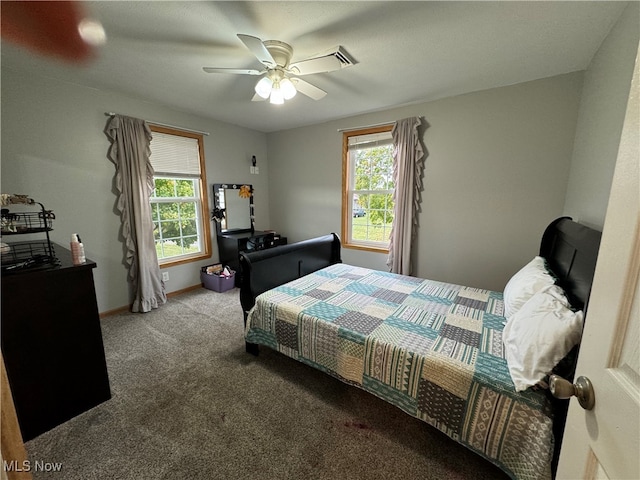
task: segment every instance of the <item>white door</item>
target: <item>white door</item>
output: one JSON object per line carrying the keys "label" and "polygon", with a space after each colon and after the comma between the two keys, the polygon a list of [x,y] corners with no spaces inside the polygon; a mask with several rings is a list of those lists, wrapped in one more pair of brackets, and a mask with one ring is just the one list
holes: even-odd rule
{"label": "white door", "polygon": [[640,366],[639,362],[640,324],[640,185],[639,178],[640,148],[639,66],[637,58],[631,88],[611,192],[577,368],[576,378],[583,375],[591,380],[595,394],[595,407],[590,411],[583,410],[575,399],[571,400],[566,429],[562,445],[557,479],[640,479]]}

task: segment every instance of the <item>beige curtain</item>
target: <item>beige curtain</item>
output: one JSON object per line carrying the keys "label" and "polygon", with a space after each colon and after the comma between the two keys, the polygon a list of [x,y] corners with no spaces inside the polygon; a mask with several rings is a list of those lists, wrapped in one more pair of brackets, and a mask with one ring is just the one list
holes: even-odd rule
{"label": "beige curtain", "polygon": [[117,207],[121,214],[123,236],[126,249],[125,260],[129,270],[128,277],[132,287],[133,295],[132,312],[147,312],[158,307],[166,302],[166,295],[159,268],[153,233],[153,226],[150,199],[154,186],[153,177],[154,172],[150,162],[150,143],[152,136],[149,127],[143,120],[119,115],[114,115],[108,122],[106,133],[111,142],[108,157],[116,166],[115,184],[119,194],[117,203]]}
{"label": "beige curtain", "polygon": [[411,253],[412,243],[417,225],[417,214],[419,210],[425,154],[420,140],[419,129],[423,122],[417,116],[396,121],[392,130],[392,134],[394,146],[394,159],[393,178],[395,186],[394,195],[394,217],[389,249],[387,264],[391,272],[410,276],[412,272]]}

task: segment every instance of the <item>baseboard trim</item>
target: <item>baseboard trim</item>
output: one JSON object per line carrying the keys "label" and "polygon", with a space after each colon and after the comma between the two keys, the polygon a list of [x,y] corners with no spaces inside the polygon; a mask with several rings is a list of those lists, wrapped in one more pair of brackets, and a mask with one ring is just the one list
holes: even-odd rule
{"label": "baseboard trim", "polygon": [[[111,316],[126,312],[131,311],[131,305],[127,305],[99,313],[99,318],[102,319]],[[166,294],[168,298],[174,297],[200,288],[203,288],[201,283],[194,285],[168,293]]]}
{"label": "baseboard trim", "polygon": [[129,306],[118,307],[120,308],[113,309],[99,313],[99,318],[102,319],[111,316],[126,312],[131,310],[131,305],[127,305]]}
{"label": "baseboard trim", "polygon": [[182,289],[167,293],[167,297],[172,297],[180,295],[203,287],[201,283],[198,283],[198,284],[187,287]]}

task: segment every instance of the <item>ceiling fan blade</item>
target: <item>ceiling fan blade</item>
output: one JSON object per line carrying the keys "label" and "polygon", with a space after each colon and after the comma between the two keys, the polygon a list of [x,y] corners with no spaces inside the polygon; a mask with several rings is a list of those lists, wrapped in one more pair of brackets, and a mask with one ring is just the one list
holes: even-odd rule
{"label": "ceiling fan blade", "polygon": [[297,78],[290,78],[295,87],[297,91],[315,100],[319,100],[326,96],[327,92],[301,79]]}
{"label": "ceiling fan blade", "polygon": [[288,69],[297,75],[306,75],[318,73],[326,73],[341,69],[343,64],[333,55],[326,55],[328,56],[319,57],[305,60],[291,64]]}
{"label": "ceiling fan blade", "polygon": [[262,97],[256,93],[253,97],[251,101],[255,102],[264,101],[268,100]]}
{"label": "ceiling fan blade", "polygon": [[318,73],[325,73],[334,71],[354,65],[357,63],[342,46],[337,46],[321,55],[294,63],[290,65],[289,70],[296,75],[306,75]]}
{"label": "ceiling fan blade", "polygon": [[256,75],[260,75],[264,73],[264,70],[261,71],[253,69],[244,69],[226,68],[204,67],[203,66],[203,70],[208,73],[218,73],[235,74]]}
{"label": "ceiling fan blade", "polygon": [[238,37],[245,45],[257,58],[260,62],[266,65],[271,66],[276,66],[276,62],[261,40],[258,38],[250,35],[238,34]]}

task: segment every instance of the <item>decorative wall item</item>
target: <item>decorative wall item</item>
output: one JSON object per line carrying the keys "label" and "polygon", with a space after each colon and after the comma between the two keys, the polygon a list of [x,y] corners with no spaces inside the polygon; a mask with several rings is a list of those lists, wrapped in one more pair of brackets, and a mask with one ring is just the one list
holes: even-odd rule
{"label": "decorative wall item", "polygon": [[253,190],[251,186],[252,185],[243,185],[240,187],[239,196],[242,198],[250,198],[252,195]]}

